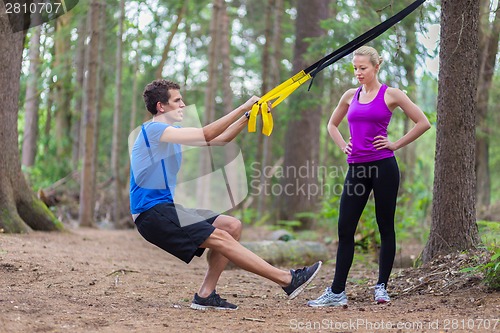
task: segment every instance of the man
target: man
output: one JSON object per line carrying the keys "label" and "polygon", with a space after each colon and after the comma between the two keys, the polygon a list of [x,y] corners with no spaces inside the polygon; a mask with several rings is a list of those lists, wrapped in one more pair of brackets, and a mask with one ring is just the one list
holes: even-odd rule
{"label": "man", "polygon": [[201,128],[182,128],[173,124],[182,121],[184,104],[179,85],[168,80],[155,80],[146,86],[143,95],[146,107],[153,116],[153,120],[142,125],[141,132],[136,139],[131,152],[131,178],[130,193],[131,211],[139,233],[147,240],[187,263],[195,256],[200,256],[208,248],[208,269],[202,284],[192,301],[191,308],[203,310],[209,308],[237,310],[237,306],[228,302],[216,293],[216,285],[221,274],[229,260],[241,268],[266,278],[281,286],[291,300],[295,298],[315,277],[321,266],[321,262],[302,269],[286,271],[275,268],[239,243],[242,227],[241,221],[230,216],[217,214],[211,211],[185,208],[174,203],[174,193],[176,185],[176,177],[181,165],[181,145],[199,146],[216,145],[223,145],[234,139],[246,125],[252,105],[260,99],[254,96],[242,105],[223,117]]}

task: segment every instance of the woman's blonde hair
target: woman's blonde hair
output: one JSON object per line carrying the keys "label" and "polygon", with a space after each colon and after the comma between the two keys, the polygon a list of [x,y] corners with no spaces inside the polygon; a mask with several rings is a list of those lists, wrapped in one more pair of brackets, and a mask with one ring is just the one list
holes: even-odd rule
{"label": "woman's blonde hair", "polygon": [[354,56],[358,55],[369,56],[370,60],[374,67],[383,63],[383,58],[379,56],[379,54],[375,48],[368,46],[363,46],[354,51]]}

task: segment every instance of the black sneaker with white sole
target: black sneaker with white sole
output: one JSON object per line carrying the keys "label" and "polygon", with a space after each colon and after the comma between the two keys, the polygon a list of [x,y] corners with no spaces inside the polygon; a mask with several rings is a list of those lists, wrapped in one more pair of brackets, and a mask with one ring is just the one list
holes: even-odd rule
{"label": "black sneaker with white sole", "polygon": [[206,298],[200,297],[196,292],[194,298],[190,307],[193,309],[200,310],[214,309],[221,310],[237,310],[238,306],[231,303],[227,302],[227,300],[222,298],[217,294],[215,290]]}
{"label": "black sneaker with white sole", "polygon": [[287,294],[289,299],[293,299],[299,295],[315,277],[321,268],[322,262],[318,260],[318,262],[311,266],[300,269],[294,270],[290,270],[292,276],[292,280],[289,286],[282,288]]}

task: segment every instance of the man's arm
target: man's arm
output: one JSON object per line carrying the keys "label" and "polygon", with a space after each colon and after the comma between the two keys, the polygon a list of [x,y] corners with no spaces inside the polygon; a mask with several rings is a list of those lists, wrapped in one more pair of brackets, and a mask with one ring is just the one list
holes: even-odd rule
{"label": "man's arm", "polygon": [[229,137],[231,141],[242,129],[246,121],[246,117],[242,117],[245,112],[250,111],[254,103],[258,101],[258,97],[254,96],[245,103],[226,115],[200,129],[196,128],[176,128],[172,126],[167,127],[161,136],[160,141],[189,145],[205,145],[209,142],[213,141],[223,133],[234,123],[236,127],[228,133],[227,138],[223,135],[222,139],[227,140]]}
{"label": "man's arm", "polygon": [[211,141],[208,142],[209,145],[214,146],[223,146],[232,141],[246,126],[248,122],[247,117],[243,116],[244,117],[240,117],[237,121],[232,124],[220,135]]}

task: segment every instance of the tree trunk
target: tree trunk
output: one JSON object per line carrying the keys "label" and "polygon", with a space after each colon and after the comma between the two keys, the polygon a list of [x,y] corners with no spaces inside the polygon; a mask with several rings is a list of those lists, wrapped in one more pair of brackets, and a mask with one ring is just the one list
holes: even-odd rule
{"label": "tree trunk", "polygon": [[94,125],[95,131],[94,136],[93,159],[91,163],[92,182],[91,186],[92,190],[92,197],[91,201],[93,204],[93,214],[94,218],[98,215],[95,211],[95,207],[97,206],[97,185],[98,179],[97,181],[98,158],[99,154],[100,120],[102,110],[105,96],[104,87],[107,87],[107,80],[108,76],[105,72],[106,62],[105,55],[106,57],[107,37],[106,33],[107,21],[107,13],[106,9],[107,3],[102,0],[99,20],[100,34],[99,41],[99,46],[97,66],[97,76],[96,95],[97,93],[96,102],[96,115],[94,118]]}
{"label": "tree trunk", "polygon": [[55,128],[57,151],[57,157],[64,161],[68,158],[72,148],[72,133],[70,133],[71,119],[71,112],[72,86],[71,82],[72,76],[72,69],[70,53],[70,24],[72,16],[71,11],[57,18],[56,23],[55,49],[54,74],[58,77],[55,84],[56,96]]}
{"label": "tree trunk", "polygon": [[136,125],[137,119],[137,96],[138,92],[139,70],[139,66],[140,56],[138,50],[136,52],[133,73],[133,77],[132,98],[131,115],[130,117],[129,132],[131,132],[136,128],[137,124]]}
{"label": "tree trunk", "polygon": [[30,61],[29,74],[26,92],[26,97],[24,134],[22,150],[22,166],[31,167],[34,165],[37,149],[38,129],[38,116],[40,99],[37,86],[39,76],[40,54],[40,44],[41,26],[34,27],[30,42],[29,57]]}
{"label": "tree trunk", "polygon": [[87,49],[86,63],[87,73],[85,84],[85,104],[83,122],[84,131],[83,142],[84,143],[83,166],[81,177],[79,220],[80,226],[90,227],[94,225],[94,215],[93,184],[95,184],[95,175],[93,172],[94,151],[96,127],[97,107],[96,105],[97,93],[96,89],[98,76],[98,66],[99,44],[100,33],[99,20],[99,16],[102,6],[99,0],[92,0],[89,13],[89,43]]}
{"label": "tree trunk", "polygon": [[491,200],[491,184],[489,164],[489,155],[490,135],[491,131],[488,125],[488,105],[497,56],[500,32],[500,10],[497,9],[493,23],[489,23],[489,1],[486,1],[486,7],[484,11],[487,18],[485,24],[481,25],[481,31],[480,36],[484,36],[483,40],[480,44],[481,61],[479,74],[478,93],[477,127],[476,150],[476,162],[475,166],[477,181],[477,203],[479,210],[485,210],[489,207]]}
{"label": "tree trunk", "polygon": [[[222,1],[222,6],[220,16],[221,31],[220,42],[220,52],[222,67],[220,80],[223,94],[223,110],[224,114],[230,113],[233,109],[233,91],[231,87],[232,78],[231,73],[231,32],[230,25],[231,21],[228,12],[226,3]],[[239,177],[238,170],[236,167],[224,167],[221,171],[225,173],[229,195],[231,195],[231,203],[233,204],[233,208],[239,204],[239,198],[243,198],[245,197],[241,190],[241,186],[237,186]],[[225,162],[225,166],[229,165],[240,152],[239,147],[233,143],[224,146]]]}
{"label": "tree trunk", "polygon": [[112,210],[111,218],[116,227],[122,228],[127,227],[127,224],[121,221],[124,214],[123,206],[122,185],[120,171],[120,163],[119,159],[120,153],[120,148],[119,143],[123,140],[120,140],[120,122],[122,111],[122,92],[123,42],[124,8],[125,4],[125,0],[120,0],[120,5],[119,28],[117,40],[116,63],[116,74],[115,89],[116,87],[113,120],[113,132],[111,158],[111,165],[113,181],[113,194],[114,200]]}
{"label": "tree trunk", "polygon": [[474,167],[475,145],[476,104],[479,57],[478,42],[479,4],[477,0],[443,0],[441,18],[441,38],[438,105],[435,169],[431,229],[429,238],[423,253],[423,262],[430,262],[436,255],[471,249],[480,242],[476,221],[476,185]]}
{"label": "tree trunk", "polygon": [[[274,0],[274,8],[271,8],[274,16],[272,20],[273,24],[272,31],[273,31],[270,42],[273,46],[269,61],[270,61],[269,71],[269,89],[271,89],[282,82],[281,71],[282,67],[281,63],[283,59],[282,51],[283,45],[282,26],[284,7],[283,0]],[[276,160],[272,160],[272,153],[273,139],[277,136],[258,136],[263,138],[261,166],[262,170],[268,166],[276,164]],[[263,195],[259,195],[257,201],[257,206],[258,218],[262,219],[268,205],[274,206],[275,198],[271,198]],[[260,184],[265,184],[268,180],[265,173],[261,171],[260,175]],[[263,93],[268,93],[263,88]]]}
{"label": "tree trunk", "polygon": [[84,82],[85,60],[85,40],[87,36],[87,20],[82,18],[77,30],[78,38],[75,60],[76,78],[75,107],[73,113],[73,138],[72,168],[76,170],[80,161],[80,153],[83,149],[81,144],[82,130],[81,122],[83,111],[83,94]]}
{"label": "tree trunk", "polygon": [[[212,123],[215,119],[215,109],[216,105],[215,100],[217,89],[217,68],[219,63],[218,59],[219,59],[220,44],[219,39],[221,35],[221,25],[220,23],[222,3],[225,0],[213,0],[213,11],[211,20],[210,31],[211,41],[209,47],[208,79],[205,90],[204,113],[204,124]],[[209,187],[210,189],[209,177],[202,177],[205,175],[209,175],[211,168],[209,154],[200,154],[199,170],[199,174],[197,190],[197,202],[204,206],[208,205]]]}
{"label": "tree trunk", "polygon": [[[261,96],[267,93],[272,87],[272,74],[271,69],[272,53],[271,49],[274,41],[272,37],[273,31],[273,24],[275,0],[268,0],[265,12],[265,27],[264,31],[265,43],[263,47],[262,60],[262,77]],[[264,184],[266,181],[263,170],[267,167],[269,152],[268,153],[269,145],[269,137],[263,135],[259,135],[258,138],[257,152],[255,161],[260,163],[259,167],[261,171],[261,175],[260,184]],[[256,199],[257,218],[261,219],[264,213],[264,209],[266,198],[264,195],[258,195]]]}
{"label": "tree trunk", "polygon": [[44,155],[48,155],[49,153],[49,142],[51,139],[50,135],[51,133],[52,113],[52,109],[54,102],[54,92],[51,88],[48,93],[47,100],[47,104],[46,108],[47,112],[46,115],[46,119],[44,129]]}
{"label": "tree trunk", "polygon": [[[285,139],[285,151],[284,164],[290,172],[286,172],[282,180],[282,189],[280,211],[280,219],[287,220],[301,220],[305,228],[310,227],[314,221],[309,217],[300,217],[296,214],[303,213],[307,214],[316,212],[320,192],[317,175],[314,171],[318,164],[319,152],[319,138],[321,118],[321,94],[316,90],[321,84],[317,77],[316,84],[309,93],[304,88],[293,96],[291,106],[289,110],[290,116]],[[309,63],[304,57],[307,53],[309,45],[307,38],[318,37],[325,33],[320,26],[320,21],[327,18],[329,11],[329,0],[315,0],[311,1],[299,1],[297,7],[296,32],[296,39],[293,64],[293,74],[307,67]]]}
{"label": "tree trunk", "polygon": [[284,7],[284,0],[275,0],[274,16],[273,39],[274,50],[273,51],[271,71],[272,69],[272,80],[273,86],[279,84],[282,80],[281,75],[281,71],[282,67],[281,62],[283,59],[282,51],[283,45],[282,27]]}
{"label": "tree trunk", "polygon": [[[55,231],[64,229],[62,225],[51,212],[35,195],[26,182],[21,170],[21,165],[18,144],[18,105],[20,89],[20,80],[23,46],[26,31],[13,33],[7,15],[0,15],[0,59],[0,84],[2,88],[0,92],[0,146],[3,156],[0,160],[0,205],[0,228],[3,232],[12,233],[27,232],[33,230]],[[18,21],[23,19],[22,15],[17,16]]]}

